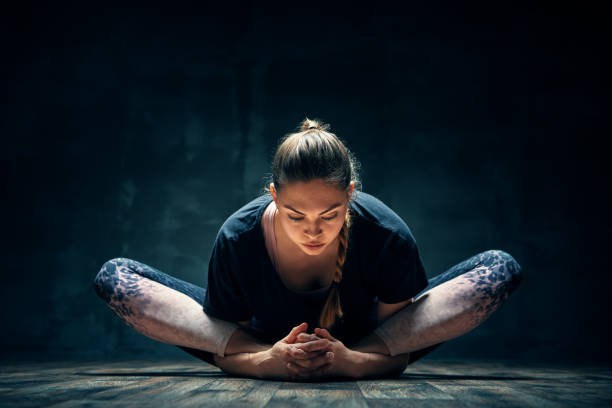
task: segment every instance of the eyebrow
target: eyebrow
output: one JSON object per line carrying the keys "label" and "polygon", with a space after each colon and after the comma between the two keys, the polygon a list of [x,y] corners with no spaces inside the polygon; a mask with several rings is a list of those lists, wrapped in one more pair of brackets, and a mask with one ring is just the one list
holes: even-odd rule
{"label": "eyebrow", "polygon": [[[324,214],[332,210],[333,209],[342,205],[341,203],[338,203],[334,204],[330,207],[319,214],[320,215]],[[302,215],[306,215],[305,214],[299,211],[288,205],[283,205],[283,207],[287,208],[293,211]]]}

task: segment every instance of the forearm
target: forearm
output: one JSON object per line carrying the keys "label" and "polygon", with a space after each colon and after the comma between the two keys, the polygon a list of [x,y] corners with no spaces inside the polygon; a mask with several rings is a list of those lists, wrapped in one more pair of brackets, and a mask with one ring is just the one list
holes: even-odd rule
{"label": "forearm", "polygon": [[286,362],[277,358],[273,358],[270,352],[271,348],[263,351],[248,353],[239,353],[225,357],[214,355],[214,360],[218,367],[230,374],[238,376],[259,379],[290,380],[291,378],[286,367]]}
{"label": "forearm", "polygon": [[[281,364],[277,361],[273,361],[268,353],[269,349],[256,352],[240,352],[222,357],[214,354],[214,363],[225,372],[232,375],[243,377],[259,379],[266,379],[289,380],[290,378],[284,367],[284,363]],[[389,356],[373,352],[363,352],[350,350],[350,364],[343,371],[342,377],[350,377],[355,379],[384,378],[395,377],[402,373],[409,361],[409,353],[393,356]]]}
{"label": "forearm", "polygon": [[234,355],[240,353],[253,353],[267,350],[273,346],[264,342],[248,332],[246,329],[238,328],[231,336],[226,346],[224,355],[227,356]]}
{"label": "forearm", "polygon": [[229,340],[223,357],[214,354],[214,363],[225,372],[233,375],[254,378],[262,378],[258,364],[257,356],[261,355],[265,351],[271,348],[272,344],[267,344],[248,332],[248,329],[238,328],[232,335]]}
{"label": "forearm", "polygon": [[357,377],[359,379],[396,377],[401,374],[409,362],[409,353],[402,354],[394,356],[389,356],[373,352],[361,352],[353,351],[358,354],[354,355],[359,367],[356,371]]}
{"label": "forearm", "polygon": [[354,346],[350,347],[352,350],[364,353],[376,353],[388,356],[390,355],[390,351],[384,341],[373,331],[361,340],[356,344]]}
{"label": "forearm", "polygon": [[225,372],[237,376],[255,378],[259,378],[260,374],[253,361],[253,353],[238,353],[224,357],[214,355],[214,363]]}
{"label": "forearm", "polygon": [[374,332],[372,332],[351,348],[356,354],[356,359],[359,369],[357,370],[359,378],[370,378],[396,376],[401,374],[407,365],[410,357],[409,353],[399,354],[395,356],[391,356],[388,348],[385,342]]}

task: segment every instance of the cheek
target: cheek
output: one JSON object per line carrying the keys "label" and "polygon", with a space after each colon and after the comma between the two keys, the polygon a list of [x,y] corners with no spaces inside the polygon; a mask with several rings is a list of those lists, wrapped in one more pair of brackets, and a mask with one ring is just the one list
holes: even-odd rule
{"label": "cheek", "polygon": [[334,225],[333,233],[336,235],[340,233],[340,229],[341,231],[343,224],[344,226],[344,221],[340,222],[339,222]]}
{"label": "cheek", "polygon": [[302,229],[299,223],[289,222],[284,222],[286,223],[282,223],[282,227],[288,236],[293,238],[301,234],[299,233],[303,230]]}

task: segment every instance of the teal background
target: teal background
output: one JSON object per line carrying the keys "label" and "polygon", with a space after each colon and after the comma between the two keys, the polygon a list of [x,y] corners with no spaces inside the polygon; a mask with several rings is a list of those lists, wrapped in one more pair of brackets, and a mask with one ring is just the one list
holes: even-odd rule
{"label": "teal background", "polygon": [[609,268],[605,262],[609,181],[603,176],[608,153],[599,142],[610,133],[603,114],[608,80],[603,62],[608,30],[598,9],[544,9],[384,8],[359,9],[324,6],[283,10],[248,1],[212,7],[186,6],[135,8],[98,8],[91,6],[30,6],[4,13],[2,27],[2,158],[4,222],[1,355],[3,359],[108,358],[188,356],[177,348],[148,339],[123,324],[92,291],[92,280],[105,261],[120,256],[134,259],[204,287],[213,238],[225,218],[260,192],[278,139],[307,116],[328,122],[361,161],[363,190],[378,197],[400,215],[412,229],[430,278],[483,249],[503,249],[514,255],[524,269],[523,285],[497,313],[475,330],[438,348],[429,358],[454,357],[609,361]]}

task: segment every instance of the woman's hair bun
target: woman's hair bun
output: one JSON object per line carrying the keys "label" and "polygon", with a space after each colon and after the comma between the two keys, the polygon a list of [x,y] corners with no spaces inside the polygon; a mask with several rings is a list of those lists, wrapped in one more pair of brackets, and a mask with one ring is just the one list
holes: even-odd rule
{"label": "woman's hair bun", "polygon": [[326,124],[321,124],[319,121],[306,118],[302,122],[300,126],[300,131],[306,131],[312,129],[327,130],[330,126]]}

